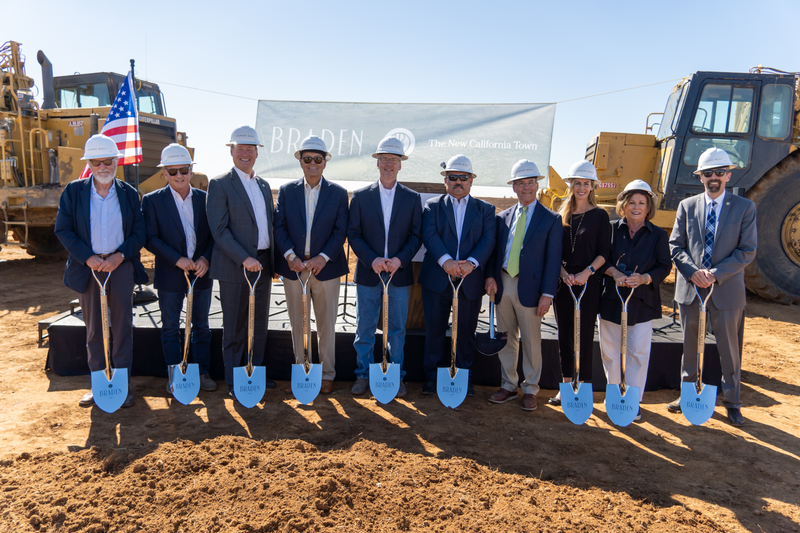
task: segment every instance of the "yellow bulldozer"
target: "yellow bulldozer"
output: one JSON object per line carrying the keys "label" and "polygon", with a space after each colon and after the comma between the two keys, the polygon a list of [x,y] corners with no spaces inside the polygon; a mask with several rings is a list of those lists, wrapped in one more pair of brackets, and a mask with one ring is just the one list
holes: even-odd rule
{"label": "yellow bulldozer", "polygon": [[[65,252],[53,232],[60,196],[66,184],[80,177],[85,164],[81,160],[84,144],[91,135],[98,133],[108,114],[112,103],[126,76],[108,72],[53,77],[51,64],[41,50],[36,57],[41,66],[43,82],[41,108],[33,97],[34,80],[25,74],[25,59],[17,42],[10,41],[0,46],[0,75],[2,79],[2,92],[0,96],[0,207],[2,211],[0,245],[21,245],[32,255],[42,257],[63,257]],[[164,97],[156,84],[135,79],[139,124],[143,153],[142,164],[118,167],[117,177],[133,184],[138,182],[141,195],[167,184],[158,166],[161,150],[169,143],[186,144],[186,134],[177,130],[176,120],[166,116]],[[207,177],[195,172],[193,186],[207,188]]]}
{"label": "yellow bulldozer", "polygon": [[[702,192],[703,188],[694,174],[700,154],[712,146],[725,150],[737,168],[732,171],[728,192],[750,198],[757,206],[758,251],[755,260],[747,268],[745,274],[747,289],[767,299],[788,304],[800,304],[800,152],[800,93],[798,89],[798,74],[757,67],[746,73],[697,72],[677,84],[672,90],[663,113],[652,113],[647,119],[645,134],[601,133],[592,139],[586,149],[585,158],[595,165],[600,180],[596,194],[599,203],[613,214],[617,194],[632,180],[641,179],[649,183],[660,199],[659,211],[654,223],[671,232],[677,208],[681,200]],[[568,186],[551,167],[548,189],[541,191],[540,198],[545,205],[558,209]],[[658,123],[650,124],[652,116],[661,116]],[[647,134],[658,126],[657,134]]]}

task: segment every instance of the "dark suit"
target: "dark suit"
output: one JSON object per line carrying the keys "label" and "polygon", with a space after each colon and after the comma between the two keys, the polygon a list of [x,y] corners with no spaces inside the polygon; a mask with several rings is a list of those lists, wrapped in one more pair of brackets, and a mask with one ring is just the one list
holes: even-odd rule
{"label": "dark suit", "polygon": [[[87,333],[87,354],[90,371],[97,371],[105,368],[99,288],[86,261],[94,254],[91,237],[91,186],[93,178],[72,181],[65,187],[60,199],[54,233],[69,254],[65,269],[64,284],[78,293]],[[149,279],[140,261],[140,250],[146,239],[145,223],[140,208],[139,196],[133,187],[119,180],[113,180],[120,210],[124,240],[117,250],[125,255],[124,262],[111,273],[107,286],[112,338],[111,355],[114,368],[127,367],[130,376],[132,360],[132,294],[134,284],[146,283]],[[106,274],[101,272],[98,277],[103,282]]]}
{"label": "dark suit", "polygon": [[[714,240],[710,271],[717,281],[708,305],[708,314],[716,339],[722,370],[723,405],[727,408],[740,408],[741,369],[740,332],[746,300],[744,280],[744,268],[755,258],[757,243],[756,208],[752,201],[726,192],[721,204]],[[683,381],[692,382],[696,380],[699,305],[690,278],[702,265],[705,238],[706,206],[705,193],[681,201],[679,206],[669,243],[671,255],[679,274],[676,280],[675,299],[680,305],[681,324],[684,336],[684,350],[682,366]],[[700,293],[706,295],[707,288]]]}
{"label": "dark suit", "polygon": [[[335,376],[335,330],[340,282],[340,277],[348,273],[349,269],[343,247],[347,230],[348,208],[348,194],[344,188],[321,177],[316,207],[312,216],[310,236],[309,259],[324,254],[329,258],[323,269],[308,280],[308,293],[313,304],[316,321],[320,360],[323,367],[323,380],[333,380]],[[305,177],[299,180],[282,185],[279,191],[275,222],[277,272],[283,276],[286,293],[287,310],[290,320],[295,358],[297,363],[303,362],[302,317],[302,291],[296,273],[291,270],[284,256],[291,250],[304,261],[307,226],[305,194]]]}
{"label": "dark suit", "polygon": [[519,342],[518,333],[522,339],[524,380],[521,385],[524,394],[537,394],[539,390],[538,382],[541,374],[542,361],[541,354],[541,318],[537,314],[539,301],[543,293],[554,297],[557,292],[561,264],[563,227],[561,217],[536,201],[532,213],[527,213],[528,220],[519,257],[519,274],[512,278],[503,268],[508,241],[513,238],[511,230],[519,203],[497,215],[497,244],[489,264],[487,276],[494,278],[497,284],[496,302],[499,330],[508,332],[508,342],[498,355],[501,362],[502,388],[516,393],[519,382],[517,367]]}
{"label": "dark suit", "polygon": [[448,193],[428,200],[423,211],[422,238],[426,251],[420,275],[426,331],[424,370],[429,381],[435,380],[438,366],[445,355],[444,342],[452,300],[452,289],[448,280],[449,276],[439,264],[439,259],[448,254],[454,259],[465,260],[472,256],[480,265],[463,280],[459,294],[459,314],[457,354],[457,367],[467,369],[471,367],[475,349],[475,331],[484,289],[484,279],[485,269],[495,244],[496,234],[495,208],[486,202],[470,196],[467,205],[461,233],[460,248],[452,199]]}
{"label": "dark suit", "polygon": [[[175,202],[171,187],[167,186],[143,196],[142,207],[147,230],[147,249],[155,255],[154,287],[158,288],[162,320],[161,338],[163,351],[167,365],[177,364],[181,360],[180,315],[184,297],[188,289],[184,271],[175,265],[181,258],[188,256],[187,240],[181,217]],[[212,280],[207,274],[195,281],[192,316],[192,348],[193,362],[198,363],[201,375],[207,373],[210,365],[210,349],[211,333],[208,322],[208,318],[211,299]],[[193,214],[193,225],[196,243],[192,259],[194,262],[204,257],[210,264],[214,243],[208,224],[206,212],[206,192],[192,187],[190,191]]]}
{"label": "dark suit", "polygon": [[[219,281],[223,318],[223,357],[225,365],[225,381],[231,386],[233,382],[233,367],[246,365],[247,359],[247,333],[249,288],[244,278],[243,263],[249,256],[257,259],[263,267],[260,280],[256,286],[255,334],[253,348],[253,364],[261,367],[265,355],[272,274],[274,270],[273,207],[272,193],[269,184],[260,177],[254,177],[263,197],[265,205],[270,248],[258,250],[258,226],[254,207],[236,170],[232,168],[228,173],[216,177],[209,181],[207,200],[207,218],[214,244],[209,273],[210,277]],[[252,282],[258,274],[248,272]]]}

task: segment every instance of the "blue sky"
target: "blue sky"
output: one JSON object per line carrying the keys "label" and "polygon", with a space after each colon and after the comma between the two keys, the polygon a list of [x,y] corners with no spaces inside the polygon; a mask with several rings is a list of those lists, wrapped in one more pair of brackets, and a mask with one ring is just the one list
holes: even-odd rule
{"label": "blue sky", "polygon": [[[197,169],[213,176],[231,167],[226,144],[232,129],[243,123],[255,124],[257,99],[377,102],[523,103],[558,102],[550,163],[563,176],[572,162],[582,159],[586,144],[600,131],[643,133],[648,113],[661,112],[674,82],[698,70],[745,72],[758,64],[790,71],[800,70],[800,58],[791,38],[800,10],[798,1],[546,2],[463,1],[347,2],[147,2],[134,3],[84,1],[71,13],[63,2],[37,2],[34,16],[30,2],[10,2],[3,8],[5,24],[0,41],[22,41],[29,75],[40,81],[36,52],[41,48],[53,63],[55,75],[104,71],[126,72],[131,57],[137,60],[137,76],[160,83],[169,113],[189,136],[189,145],[196,148]],[[572,99],[670,80],[675,81],[576,101]],[[186,87],[245,97],[227,96]]]}

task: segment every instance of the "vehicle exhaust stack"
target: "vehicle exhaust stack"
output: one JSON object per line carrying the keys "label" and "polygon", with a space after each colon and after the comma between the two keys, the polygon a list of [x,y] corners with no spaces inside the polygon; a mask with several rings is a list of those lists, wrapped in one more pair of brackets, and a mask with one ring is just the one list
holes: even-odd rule
{"label": "vehicle exhaust stack", "polygon": [[42,69],[43,100],[42,109],[56,109],[52,64],[42,51],[40,49],[37,54],[37,59]]}

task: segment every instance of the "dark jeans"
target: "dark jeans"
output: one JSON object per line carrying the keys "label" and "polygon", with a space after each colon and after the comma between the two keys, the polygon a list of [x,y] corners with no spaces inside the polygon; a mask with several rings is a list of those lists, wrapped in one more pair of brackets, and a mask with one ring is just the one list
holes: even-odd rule
{"label": "dark jeans", "polygon": [[[438,293],[428,290],[423,287],[422,292],[423,307],[425,318],[425,339],[424,370],[429,381],[435,381],[437,377],[437,370],[440,365],[450,366],[451,358],[450,350],[445,351],[445,337],[448,326],[448,320],[452,306],[452,288],[448,287],[444,292]],[[460,293],[458,301],[459,317],[458,324],[456,354],[456,367],[464,369],[470,369],[474,358],[475,348],[475,335],[481,304],[481,299],[469,300]]]}
{"label": "dark jeans", "polygon": [[[166,364],[173,365],[180,363],[183,357],[183,338],[186,334],[180,329],[181,314],[186,293],[159,291],[159,298],[162,321],[161,342]],[[192,311],[191,346],[189,362],[197,363],[201,375],[207,373],[210,366],[210,347],[212,335],[209,325],[209,313],[212,295],[212,288],[194,292],[193,307]]]}

